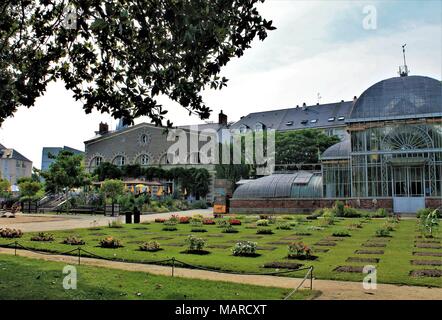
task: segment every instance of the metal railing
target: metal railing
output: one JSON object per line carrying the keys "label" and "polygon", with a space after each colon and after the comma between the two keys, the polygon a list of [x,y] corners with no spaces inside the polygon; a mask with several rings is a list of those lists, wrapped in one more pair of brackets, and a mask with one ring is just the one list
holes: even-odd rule
{"label": "metal railing", "polygon": [[310,284],[309,289],[312,290],[313,288],[313,271],[314,267],[312,266],[311,266],[307,268],[308,270],[308,271],[299,285],[284,298],[284,300],[288,300],[291,296],[297,292],[298,290],[303,284],[307,279],[310,275]]}

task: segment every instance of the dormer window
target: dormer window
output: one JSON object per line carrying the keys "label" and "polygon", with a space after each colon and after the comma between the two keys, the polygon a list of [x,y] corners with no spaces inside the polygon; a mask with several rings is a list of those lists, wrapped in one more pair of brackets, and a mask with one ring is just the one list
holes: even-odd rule
{"label": "dormer window", "polygon": [[312,123],[317,123],[318,119],[313,119],[309,121]]}
{"label": "dormer window", "polygon": [[344,116],[340,116],[339,118],[338,116],[338,121],[342,121],[346,119],[345,118]]}
{"label": "dormer window", "polygon": [[329,119],[328,117],[328,122],[331,122],[335,121],[335,117],[330,117]]}
{"label": "dormer window", "polygon": [[257,123],[256,123],[255,127],[255,131],[258,132],[263,131],[264,129],[264,124],[260,122],[259,122]]}
{"label": "dormer window", "polygon": [[286,124],[288,126],[292,126],[294,122],[292,121],[287,121]]}
{"label": "dormer window", "polygon": [[302,119],[301,124],[305,124],[304,125],[308,123],[308,120],[303,120]]}

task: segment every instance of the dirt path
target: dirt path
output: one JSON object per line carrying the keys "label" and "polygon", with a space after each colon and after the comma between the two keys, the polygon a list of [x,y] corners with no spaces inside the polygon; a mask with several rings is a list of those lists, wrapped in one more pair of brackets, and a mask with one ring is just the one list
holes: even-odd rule
{"label": "dirt path", "polygon": [[[63,230],[81,228],[88,228],[94,226],[104,226],[113,220],[117,220],[124,221],[124,216],[116,217],[107,217],[100,215],[72,215],[28,214],[17,214],[15,218],[0,218],[0,228],[5,227],[19,229],[25,232],[31,232],[48,231]],[[198,209],[194,210],[144,215],[140,217],[141,222],[146,221],[152,221],[158,218],[169,218],[172,214],[177,214],[181,216],[191,216],[195,214],[201,214],[205,216],[212,216],[212,209]]]}
{"label": "dirt path", "polygon": [[[324,280],[314,280],[313,284],[313,288],[322,292],[318,299],[331,300],[352,300],[356,299],[367,300],[420,300],[424,299],[437,300],[442,300],[442,288],[432,288],[412,286],[402,286],[386,284],[378,284],[377,290],[364,290],[361,283],[355,282]],[[244,275],[236,275],[207,271],[179,268],[175,268],[174,274],[179,277],[221,281],[274,287],[287,288],[291,289],[299,285],[301,279],[297,278],[292,278],[272,276]],[[131,263],[118,262],[89,258],[81,258],[81,264],[87,265],[131,271],[147,272],[153,274],[170,276],[172,267]],[[49,261],[63,262],[70,264],[78,264],[78,258],[73,256],[51,255],[45,255],[33,252],[21,250],[17,250],[17,255],[27,257]],[[13,249],[0,248],[0,254],[15,254]],[[310,284],[306,280],[305,287]]]}

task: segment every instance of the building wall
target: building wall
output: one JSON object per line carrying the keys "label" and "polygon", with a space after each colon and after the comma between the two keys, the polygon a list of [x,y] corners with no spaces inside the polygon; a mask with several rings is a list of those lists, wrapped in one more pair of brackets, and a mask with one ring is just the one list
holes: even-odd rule
{"label": "building wall", "polygon": [[72,152],[75,154],[83,154],[83,152],[72,148],[66,147],[43,147],[42,151],[42,155],[41,170],[44,171],[48,170],[50,165],[55,161],[55,159],[49,158],[49,154],[54,155],[52,156],[57,156],[60,151],[64,150]]}
{"label": "building wall", "polygon": [[11,185],[15,185],[19,178],[26,177],[31,177],[32,173],[32,162],[25,161],[13,159],[0,159],[0,170],[2,179],[5,179],[9,181]]}

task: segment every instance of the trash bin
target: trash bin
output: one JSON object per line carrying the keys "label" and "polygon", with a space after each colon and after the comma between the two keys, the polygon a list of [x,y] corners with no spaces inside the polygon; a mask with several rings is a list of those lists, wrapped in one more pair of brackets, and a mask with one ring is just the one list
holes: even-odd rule
{"label": "trash bin", "polygon": [[134,209],[134,223],[136,224],[140,223],[140,217],[141,213],[139,209],[136,206]]}
{"label": "trash bin", "polygon": [[125,213],[125,220],[126,224],[131,224],[132,222],[132,212],[128,211],[126,212]]}

